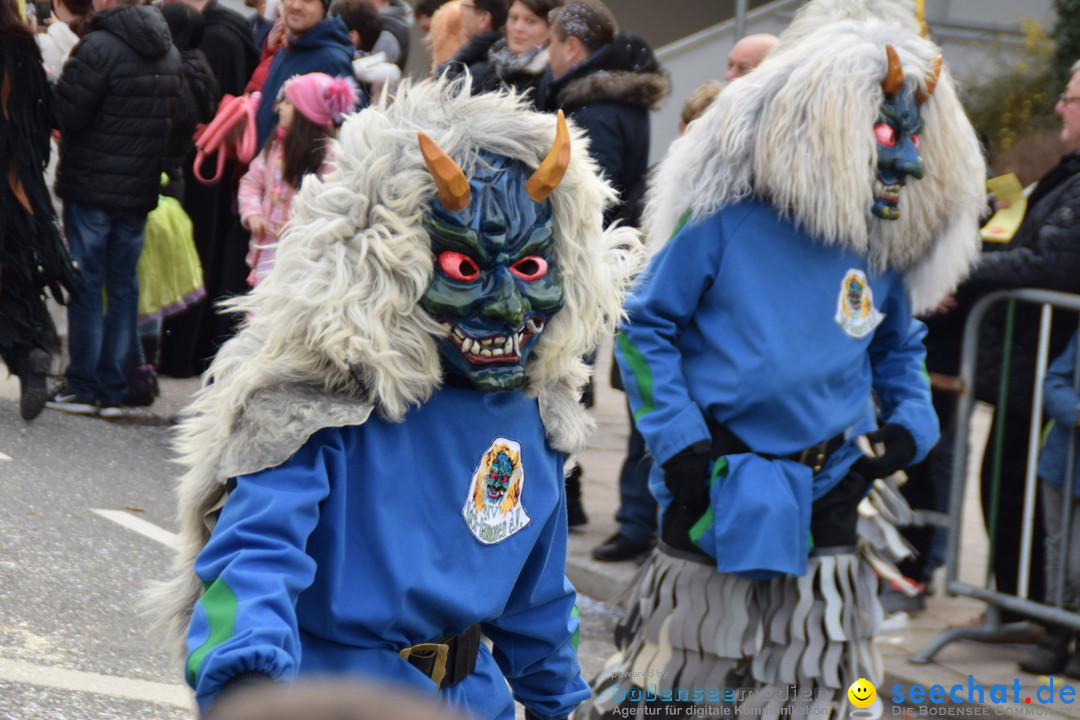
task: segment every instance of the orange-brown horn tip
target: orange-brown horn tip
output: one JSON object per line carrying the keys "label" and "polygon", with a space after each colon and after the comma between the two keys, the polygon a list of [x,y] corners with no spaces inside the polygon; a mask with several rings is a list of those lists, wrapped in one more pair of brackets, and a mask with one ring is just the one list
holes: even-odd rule
{"label": "orange-brown horn tip", "polygon": [[941,74],[943,59],[940,53],[933,59],[931,71],[925,78],[925,89],[917,91],[916,98],[917,103],[922,104],[934,93]]}
{"label": "orange-brown horn tip", "polygon": [[882,87],[886,97],[891,99],[897,95],[903,86],[904,78],[902,66],[897,52],[893,46],[887,44],[885,47],[888,64],[887,74],[882,82]]}
{"label": "orange-brown horn tip", "polygon": [[570,158],[570,136],[563,111],[559,110],[558,115],[556,135],[552,146],[548,154],[540,166],[530,177],[526,183],[526,189],[530,197],[537,202],[542,202],[547,199],[562,180],[568,166]]}
{"label": "orange-brown horn tip", "polygon": [[470,201],[471,191],[467,180],[463,172],[454,160],[447,155],[433,140],[422,131],[418,131],[418,138],[422,154],[429,169],[435,181],[440,202],[449,211],[459,211],[467,207]]}

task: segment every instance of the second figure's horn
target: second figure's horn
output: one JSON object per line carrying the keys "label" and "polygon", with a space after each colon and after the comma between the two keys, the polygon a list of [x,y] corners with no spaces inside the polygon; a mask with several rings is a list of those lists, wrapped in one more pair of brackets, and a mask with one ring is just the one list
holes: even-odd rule
{"label": "second figure's horn", "polygon": [[925,90],[919,90],[916,94],[916,102],[922,104],[933,95],[940,77],[943,59],[941,53],[933,59],[931,71],[925,78]]}
{"label": "second figure's horn", "polygon": [[551,149],[539,168],[529,178],[526,184],[526,189],[530,197],[538,203],[548,198],[561,181],[569,164],[570,156],[570,137],[563,112],[559,109],[556,135]]}

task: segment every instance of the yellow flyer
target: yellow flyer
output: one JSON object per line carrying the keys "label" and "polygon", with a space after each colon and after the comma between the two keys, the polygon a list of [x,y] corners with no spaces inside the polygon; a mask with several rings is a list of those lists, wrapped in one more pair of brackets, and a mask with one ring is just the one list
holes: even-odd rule
{"label": "yellow flyer", "polygon": [[1025,215],[1027,203],[1027,196],[1016,175],[1011,173],[987,180],[987,188],[995,197],[997,203],[1007,205],[997,211],[980,231],[980,237],[983,241],[1005,243],[1013,238]]}

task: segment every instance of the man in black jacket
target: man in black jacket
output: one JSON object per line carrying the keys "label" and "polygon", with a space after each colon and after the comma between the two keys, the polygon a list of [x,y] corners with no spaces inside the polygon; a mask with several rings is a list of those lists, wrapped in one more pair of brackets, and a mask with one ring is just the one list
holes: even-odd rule
{"label": "man in black jacket", "polygon": [[[1054,110],[1063,118],[1062,141],[1072,150],[1040,180],[1028,200],[1025,218],[1013,239],[999,250],[984,253],[977,268],[957,292],[958,311],[964,314],[981,297],[991,291],[1031,287],[1070,293],[1080,292],[1080,206],[1080,78],[1080,62]],[[1003,426],[1003,450],[1001,463],[996,542],[993,560],[997,591],[1016,594],[1028,446],[1039,332],[1039,307],[1017,303],[1012,341],[1011,364],[1002,405],[999,393],[1006,326],[1006,309],[1004,303],[996,305],[984,320],[979,337],[975,395],[980,400],[997,405],[982,466],[982,495],[984,518],[990,527],[994,440],[996,428]],[[1028,598],[1046,601],[1044,590],[1044,543],[1041,507],[1037,503]],[[1050,334],[1049,357],[1058,357],[1076,326],[1075,316],[1057,314]],[[1020,619],[1005,612],[1005,620]]]}
{"label": "man in black jacket", "polygon": [[49,403],[50,407],[76,413],[118,418],[135,337],[138,296],[137,261],[142,248],[147,214],[156,206],[181,80],[182,67],[179,52],[173,47],[166,23],[156,8],[134,4],[138,0],[94,0],[95,14],[89,32],[73,50],[57,86],[56,97],[62,136],[57,192],[64,201],[65,226],[72,255],[80,267],[83,283],[69,307],[69,343],[71,359],[65,382]]}
{"label": "man in black jacket", "polygon": [[[670,80],[643,39],[629,32],[619,32],[614,16],[601,0],[572,0],[555,12],[551,22],[550,71],[541,83],[539,94],[545,111],[561,110],[584,129],[590,140],[589,150],[623,201],[644,180],[649,154],[649,112],[658,108],[670,91]],[[604,221],[609,222],[621,211],[621,204],[607,210]]]}

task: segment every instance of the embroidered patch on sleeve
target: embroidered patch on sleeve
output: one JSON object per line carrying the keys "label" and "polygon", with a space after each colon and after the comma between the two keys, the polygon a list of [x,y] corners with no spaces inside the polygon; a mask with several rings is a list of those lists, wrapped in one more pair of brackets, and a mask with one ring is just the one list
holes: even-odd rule
{"label": "embroidered patch on sleeve", "polygon": [[468,496],[462,510],[463,517],[472,534],[483,544],[494,544],[504,540],[528,525],[530,520],[521,502],[525,475],[521,457],[521,447],[519,442],[498,437],[483,455],[473,475]]}
{"label": "embroidered patch on sleeve", "polygon": [[849,269],[842,282],[837,302],[837,311],[834,319],[845,334],[854,339],[861,339],[872,333],[886,317],[873,306],[873,292],[863,271],[856,269]]}

